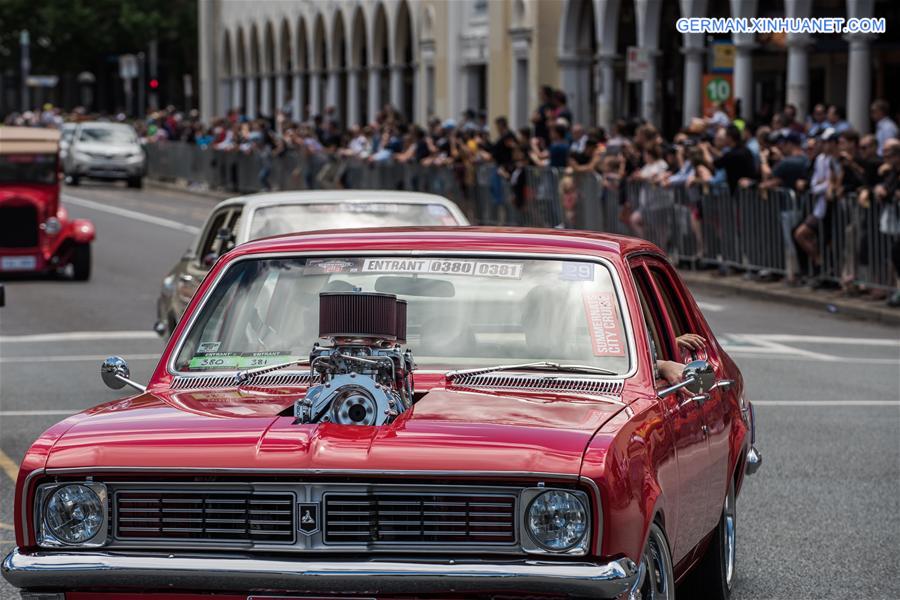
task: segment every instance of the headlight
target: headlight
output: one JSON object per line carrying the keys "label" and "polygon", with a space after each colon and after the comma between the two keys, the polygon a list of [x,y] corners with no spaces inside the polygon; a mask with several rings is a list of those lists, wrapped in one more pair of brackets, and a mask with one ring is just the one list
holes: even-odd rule
{"label": "headlight", "polygon": [[53,236],[58,234],[61,229],[61,224],[59,220],[55,217],[49,217],[43,225],[43,228],[46,234]]}
{"label": "headlight", "polygon": [[105,542],[107,521],[106,514],[106,489],[104,485],[91,482],[46,487],[40,495],[42,499],[42,511],[39,544],[46,546],[88,545],[93,546],[101,545]]}
{"label": "headlight", "polygon": [[572,549],[585,539],[588,529],[589,519],[586,506],[576,494],[562,490],[550,490],[540,494],[533,499],[527,510],[526,521],[528,532],[534,541],[543,549],[553,552],[562,552]]}

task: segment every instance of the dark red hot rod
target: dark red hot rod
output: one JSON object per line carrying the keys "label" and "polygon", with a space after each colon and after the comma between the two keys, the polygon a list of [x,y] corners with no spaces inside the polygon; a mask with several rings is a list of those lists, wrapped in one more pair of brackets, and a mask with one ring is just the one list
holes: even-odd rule
{"label": "dark red hot rod", "polygon": [[51,129],[16,127],[0,127],[0,276],[12,273],[39,273],[62,272],[71,264],[73,279],[82,281],[89,279],[91,268],[91,244],[95,236],[94,224],[84,219],[70,219],[67,210],[60,205],[59,148],[59,132]]}
{"label": "dark red hot rod", "polygon": [[[3,576],[35,598],[148,598],[171,599],[320,597],[509,597],[674,598],[676,582],[692,588],[691,597],[728,598],[734,581],[737,496],[761,459],[752,444],[753,416],[740,373],[714,337],[693,299],[656,246],[627,238],[555,230],[468,228],[402,228],[297,234],[249,242],[221,257],[194,297],[146,387],[132,381],[123,359],[105,360],[100,372],[111,387],[134,386],[142,393],[71,416],[44,433],[24,458],[16,490],[16,549],[3,561]],[[702,342],[687,350],[678,341],[686,335]]]}

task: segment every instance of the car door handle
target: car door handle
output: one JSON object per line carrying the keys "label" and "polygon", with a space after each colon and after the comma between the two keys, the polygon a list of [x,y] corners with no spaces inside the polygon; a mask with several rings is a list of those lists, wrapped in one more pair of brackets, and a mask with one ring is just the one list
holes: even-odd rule
{"label": "car door handle", "polygon": [[697,404],[701,406],[710,398],[709,394],[698,394],[690,397],[686,399],[679,404],[679,407],[684,407],[692,402],[696,402]]}

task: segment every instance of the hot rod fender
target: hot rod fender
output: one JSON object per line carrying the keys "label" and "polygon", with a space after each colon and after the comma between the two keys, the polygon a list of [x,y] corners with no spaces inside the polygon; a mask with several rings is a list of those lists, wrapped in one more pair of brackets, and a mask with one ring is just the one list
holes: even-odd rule
{"label": "hot rod fender", "polygon": [[76,219],[71,221],[68,228],[71,239],[76,243],[82,244],[92,242],[95,238],[95,227],[91,221],[84,219]]}

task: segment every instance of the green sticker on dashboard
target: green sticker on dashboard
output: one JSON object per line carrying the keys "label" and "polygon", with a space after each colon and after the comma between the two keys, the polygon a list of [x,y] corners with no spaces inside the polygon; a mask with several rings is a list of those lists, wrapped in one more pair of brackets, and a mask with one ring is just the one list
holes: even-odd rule
{"label": "green sticker on dashboard", "polygon": [[188,362],[188,368],[197,370],[206,369],[239,369],[272,366],[300,359],[299,356],[293,356],[287,351],[270,351],[266,352],[231,353],[219,352],[198,353]]}

